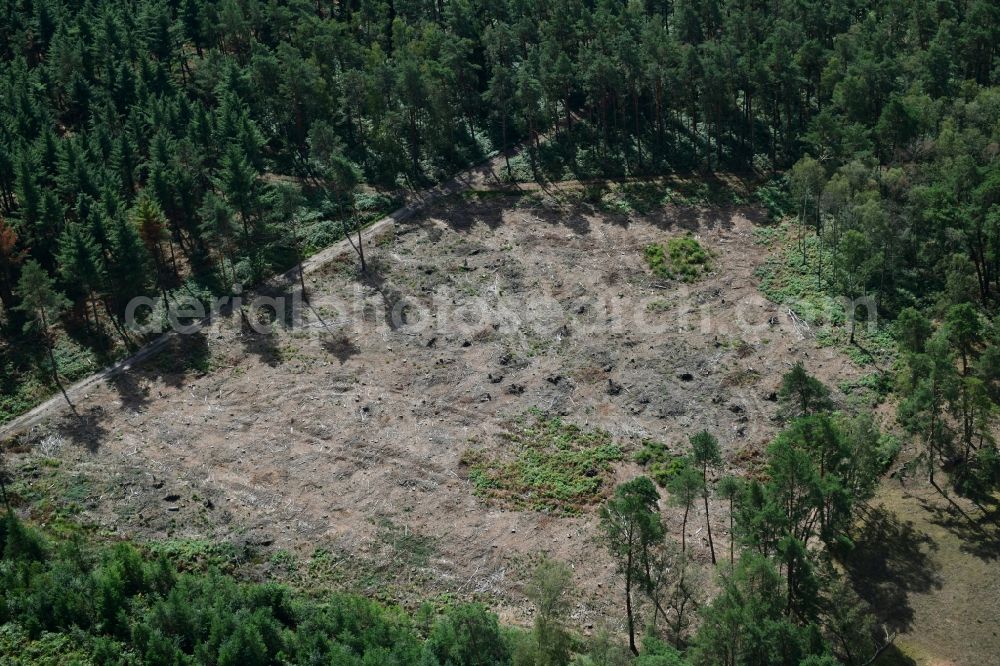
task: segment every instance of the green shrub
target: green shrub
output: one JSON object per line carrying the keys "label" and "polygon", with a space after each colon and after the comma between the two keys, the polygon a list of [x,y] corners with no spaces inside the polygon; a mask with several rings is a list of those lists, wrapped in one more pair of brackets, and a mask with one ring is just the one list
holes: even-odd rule
{"label": "green shrub", "polygon": [[438,664],[502,664],[510,661],[509,648],[501,632],[497,617],[478,604],[452,607],[435,624],[425,645],[426,651],[436,659]]}
{"label": "green shrub", "polygon": [[623,459],[623,452],[607,432],[601,430],[587,431],[556,418],[548,418],[535,411],[502,436],[512,446],[506,450],[469,449],[463,456],[463,463],[469,466],[469,475],[477,495],[511,507],[574,513],[584,506],[602,500],[612,469],[612,463]]}
{"label": "green shrub", "polygon": [[661,244],[650,244],[645,249],[646,261],[650,268],[657,276],[668,279],[676,278],[686,282],[694,281],[710,269],[710,258],[709,254],[692,234],[669,238],[665,247]]}
{"label": "green shrub", "polygon": [[672,454],[664,443],[653,440],[644,440],[642,448],[635,456],[635,461],[648,469],[651,477],[662,487],[666,487],[670,480],[686,465],[686,458],[682,455]]}

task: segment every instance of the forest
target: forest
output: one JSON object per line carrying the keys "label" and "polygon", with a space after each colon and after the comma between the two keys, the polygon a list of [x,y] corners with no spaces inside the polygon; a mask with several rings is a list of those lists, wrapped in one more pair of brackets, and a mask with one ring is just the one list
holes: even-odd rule
{"label": "forest", "polygon": [[[818,291],[874,306],[895,347],[890,376],[900,426],[920,449],[919,470],[938,489],[995,511],[1000,459],[994,436],[1000,393],[1000,350],[995,315],[1000,299],[1000,5],[990,0],[595,0],[343,0],[328,3],[277,0],[0,0],[0,424],[146,342],[124,320],[129,299],[146,294],[166,306],[184,295],[207,301],[240,285],[256,285],[390,211],[401,192],[428,186],[517,144],[526,151],[505,165],[509,181],[739,174],[755,181],[757,203],[794,222],[801,263]],[[625,581],[629,647],[577,643],[560,600],[566,577],[556,565],[539,567],[533,630],[507,629],[479,605],[407,612],[347,596],[319,601],[278,586],[239,582],[220,574],[182,572],[127,546],[104,547],[46,536],[9,515],[0,529],[4,651],[46,635],[55,654],[84,663],[568,663],[572,653],[580,664],[669,664],[870,664],[887,646],[832,563],[850,544],[850,523],[893,456],[890,443],[871,422],[834,411],[825,387],[798,365],[783,380],[784,429],[767,451],[766,479],[707,481],[719,453],[709,434],[694,434],[690,456],[676,461],[650,449],[640,459],[649,475],[618,487],[601,511],[602,535]],[[698,593],[676,576],[677,544],[668,543],[657,511],[658,485],[686,510],[710,497],[729,505],[739,550],[712,554],[728,574],[691,632],[683,614],[663,614],[661,604],[684,607]],[[65,640],[85,646],[72,655]]]}
{"label": "forest", "polygon": [[992,2],[658,2],[343,2],[339,3],[159,2],[20,3],[6,0],[0,30],[0,262],[4,421],[138,343],[122,321],[128,299],[145,293],[167,301],[181,292],[206,300],[236,284],[254,285],[387,209],[396,190],[436,181],[519,140],[530,145],[530,179],[726,171],[754,173],[787,194],[804,230],[815,232],[820,249],[802,260],[816,263],[818,284],[842,295],[873,294],[889,318],[904,308],[993,307],[1000,284],[997,57],[1000,11]]}

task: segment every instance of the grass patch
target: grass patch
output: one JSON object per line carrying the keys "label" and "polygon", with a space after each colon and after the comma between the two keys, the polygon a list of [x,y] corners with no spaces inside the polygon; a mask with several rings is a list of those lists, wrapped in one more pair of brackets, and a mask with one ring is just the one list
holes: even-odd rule
{"label": "grass patch", "polygon": [[659,277],[669,279],[677,278],[685,282],[690,282],[697,279],[710,269],[710,255],[692,234],[688,234],[671,238],[667,241],[666,246],[656,243],[648,245],[645,249],[645,258],[651,270]]}
{"label": "grass patch", "polygon": [[533,410],[519,420],[510,430],[500,436],[510,445],[498,451],[485,448],[468,449],[461,461],[467,466],[476,495],[512,509],[528,509],[570,514],[579,513],[584,507],[601,501],[610,489],[612,463],[623,460],[623,451],[604,430],[585,430],[554,417],[550,418]]}
{"label": "grass patch", "polygon": [[770,220],[777,221],[789,214],[795,208],[783,175],[774,178],[756,188],[753,193],[753,200],[764,207],[767,211]]}
{"label": "grass patch", "polygon": [[647,311],[655,313],[660,313],[669,311],[673,307],[673,303],[670,301],[662,299],[659,299],[649,302],[646,307]]}
{"label": "grass patch", "polygon": [[437,552],[437,547],[434,539],[423,535],[410,529],[406,526],[397,525],[387,518],[380,518],[377,523],[377,540],[384,545],[388,552],[384,554],[393,569],[406,568],[422,568],[428,565],[432,556]]}

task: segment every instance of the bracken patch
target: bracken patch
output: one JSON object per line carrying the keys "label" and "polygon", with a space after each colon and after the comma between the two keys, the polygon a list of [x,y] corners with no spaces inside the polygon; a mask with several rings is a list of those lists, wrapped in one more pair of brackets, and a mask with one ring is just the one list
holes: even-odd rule
{"label": "bracken patch", "polygon": [[507,445],[500,450],[473,447],[462,456],[462,463],[467,465],[476,496],[508,508],[540,510],[572,514],[603,499],[609,490],[613,463],[623,460],[624,456],[621,448],[605,430],[586,430],[555,417],[550,418],[537,411],[530,411],[499,437]]}

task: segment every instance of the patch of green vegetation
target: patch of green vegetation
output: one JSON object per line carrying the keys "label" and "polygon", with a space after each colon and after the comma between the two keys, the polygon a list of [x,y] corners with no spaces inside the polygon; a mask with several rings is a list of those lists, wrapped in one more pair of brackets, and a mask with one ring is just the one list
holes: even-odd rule
{"label": "patch of green vegetation", "polygon": [[783,225],[775,226],[757,226],[753,228],[753,234],[755,242],[760,245],[767,247],[771,247],[785,239],[787,235],[787,227]]}
{"label": "patch of green vegetation", "polygon": [[553,346],[554,342],[553,338],[539,335],[531,331],[526,331],[524,334],[525,343],[527,347],[524,352],[525,358],[534,358],[545,353]]}
{"label": "patch of green vegetation", "polygon": [[[805,255],[798,246],[798,240],[793,238],[793,231],[788,224],[783,224],[768,236],[768,244],[777,248],[757,271],[761,290],[769,299],[788,306],[808,324],[822,326],[827,324],[842,325],[845,320],[843,308],[829,295],[826,284],[817,273],[815,266],[819,259],[816,253],[824,253],[822,259],[827,266],[832,266],[832,259],[813,236],[805,240]],[[808,261],[812,256],[817,262]]]}
{"label": "patch of green vegetation", "polygon": [[146,547],[153,556],[164,556],[180,570],[185,571],[207,571],[213,569],[224,571],[232,571],[238,565],[249,559],[246,552],[241,553],[239,549],[232,543],[193,539],[170,539],[161,541],[152,542]]}
{"label": "patch of green vegetation", "polygon": [[892,375],[875,371],[854,380],[845,380],[837,386],[846,396],[852,407],[861,408],[872,408],[882,403],[893,389]]}
{"label": "patch of green vegetation", "polygon": [[[32,408],[57,392],[58,388],[52,379],[50,362],[41,344],[30,347],[23,345],[8,346],[0,339],[0,424],[5,423]],[[98,369],[105,360],[115,360],[115,356],[109,355],[103,358],[67,335],[58,335],[53,352],[61,381],[68,386]]]}
{"label": "patch of green vegetation", "polygon": [[[774,252],[756,271],[761,291],[771,300],[787,307],[809,327],[809,331],[820,345],[839,347],[860,365],[874,364],[880,366],[890,366],[895,356],[896,347],[891,328],[876,320],[870,323],[866,319],[867,314],[862,307],[856,312],[855,344],[850,344],[850,327],[844,302],[829,280],[833,263],[833,253],[812,234],[801,243],[797,236],[798,230],[785,223],[769,230],[757,232],[757,241],[774,248]],[[824,267],[822,272],[818,270],[819,265]]]}
{"label": "patch of green vegetation", "polygon": [[509,158],[509,171],[505,164],[500,170],[499,174],[502,181],[511,183],[526,182],[532,182],[536,180],[537,170],[532,163],[532,156],[529,151],[524,151]]}
{"label": "patch of green vegetation", "polygon": [[68,382],[74,382],[94,372],[99,366],[96,356],[93,352],[64,337],[59,339],[54,348],[53,352],[60,375]]}
{"label": "patch of green vegetation", "polygon": [[650,268],[657,276],[668,279],[677,278],[685,282],[690,282],[697,279],[710,269],[710,258],[709,254],[692,234],[688,234],[671,238],[667,241],[666,248],[661,244],[656,243],[648,245],[645,249],[645,258]]}
{"label": "patch of green vegetation", "polygon": [[635,454],[635,461],[639,464],[648,469],[650,476],[661,486],[666,487],[670,479],[678,473],[685,466],[686,460],[683,455],[671,453],[665,443],[648,439],[642,441],[642,448]]}
{"label": "patch of green vegetation", "polygon": [[754,189],[753,199],[767,210],[769,219],[776,221],[782,219],[794,209],[794,208],[784,175],[768,181]]}
{"label": "patch of green vegetation", "polygon": [[[365,191],[354,194],[354,210],[356,216],[346,228],[342,209],[334,207],[319,205],[317,209],[304,209],[297,214],[297,233],[301,241],[303,255],[307,258],[345,237],[345,228],[353,229],[353,224],[359,224],[364,228],[383,218],[401,205],[401,199],[377,192]],[[293,252],[281,266],[290,266],[297,262],[298,256]]]}
{"label": "patch of green vegetation", "polygon": [[366,215],[368,217],[381,217],[386,213],[398,207],[401,203],[401,199],[381,192],[369,191],[359,191],[354,194],[354,210]]}
{"label": "patch of green vegetation", "polygon": [[608,489],[613,463],[623,460],[623,450],[613,440],[610,434],[602,430],[586,430],[555,417],[548,417],[537,411],[531,411],[501,437],[510,444],[509,450],[495,451],[484,448],[469,449],[462,457],[463,464],[467,465],[476,495],[512,508],[540,510],[571,514],[603,499]]}
{"label": "patch of green vegetation", "polygon": [[295,554],[284,549],[277,549],[271,555],[269,559],[269,564],[276,569],[287,574],[292,574],[296,572],[298,568],[298,561]]}
{"label": "patch of green vegetation", "polygon": [[100,544],[81,539],[52,539],[8,514],[0,519],[0,567],[5,581],[0,594],[0,663],[21,665],[104,664],[244,664],[311,663],[372,664],[455,663],[448,655],[463,655],[459,663],[510,664],[512,648],[528,637],[512,629],[502,630],[497,618],[480,605],[462,605],[445,598],[439,615],[431,605],[418,619],[395,606],[382,605],[363,596],[323,591],[314,598],[280,584],[245,582],[217,570],[188,572],[163,550],[145,551],[126,542]]}
{"label": "patch of green vegetation", "polygon": [[87,474],[75,468],[62,465],[58,459],[25,456],[12,472],[6,488],[8,499],[12,507],[46,525],[47,530],[62,537],[69,537],[80,532],[82,528],[75,519],[90,499],[101,494],[101,490]]}
{"label": "patch of green vegetation", "polygon": [[0,393],[0,425],[12,420],[19,415],[26,412],[45,399],[51,392],[48,385],[33,373],[20,376],[15,387],[9,392]]}
{"label": "patch of green vegetation", "polygon": [[14,623],[0,624],[0,655],[4,656],[3,663],[9,666],[61,666],[65,664],[87,664],[94,663],[89,656],[93,651],[80,645],[79,637],[63,633],[40,632],[35,638],[23,627]]}
{"label": "patch of green vegetation", "polygon": [[73,474],[64,478],[67,482],[64,489],[63,498],[72,504],[83,504],[92,493],[89,479],[81,474]]}
{"label": "patch of green vegetation", "polygon": [[427,566],[431,556],[438,550],[434,539],[414,531],[407,526],[401,526],[384,517],[377,522],[377,539],[388,547],[391,562],[394,567],[421,568]]}

